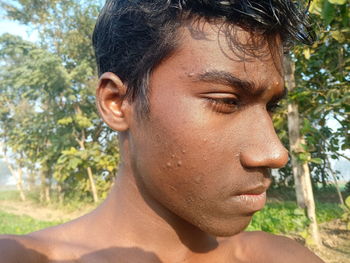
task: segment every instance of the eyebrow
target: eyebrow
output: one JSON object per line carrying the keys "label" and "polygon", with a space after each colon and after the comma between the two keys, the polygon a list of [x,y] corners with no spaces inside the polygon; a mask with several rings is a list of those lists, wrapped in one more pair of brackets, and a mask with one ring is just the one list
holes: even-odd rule
{"label": "eyebrow", "polygon": [[[200,81],[220,84],[227,85],[231,87],[237,88],[253,96],[258,96],[262,94],[266,90],[265,86],[258,87],[253,83],[249,81],[241,79],[226,71],[214,70],[210,71],[207,71],[203,73],[196,75],[195,80]],[[271,101],[275,102],[280,100],[287,96],[287,90],[285,87],[282,92],[272,97]]]}

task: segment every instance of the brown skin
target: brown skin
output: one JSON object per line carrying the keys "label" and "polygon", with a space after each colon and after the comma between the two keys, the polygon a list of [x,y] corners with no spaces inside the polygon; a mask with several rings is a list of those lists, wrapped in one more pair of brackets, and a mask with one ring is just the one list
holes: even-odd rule
{"label": "brown skin", "polygon": [[[224,262],[240,263],[245,262],[301,262],[314,263],[322,261],[309,251],[290,239],[261,232],[242,232],[249,223],[253,214],[264,206],[265,192],[270,183],[268,169],[284,166],[288,159],[287,151],[281,144],[274,130],[271,119],[271,111],[277,98],[284,93],[283,78],[281,74],[278,38],[274,49],[276,53],[272,56],[266,42],[258,53],[265,56],[252,56],[242,61],[239,51],[232,52],[227,46],[224,35],[219,33],[217,25],[203,23],[203,29],[206,33],[206,39],[192,38],[188,28],[181,28],[182,40],[180,47],[168,58],[155,68],[150,80],[150,109],[149,118],[140,120],[135,109],[135,105],[124,98],[127,88],[116,75],[107,72],[102,76],[97,91],[98,105],[101,115],[109,126],[119,132],[122,160],[115,184],[107,200],[93,212],[67,224],[33,233],[23,237],[5,236],[0,239],[0,252],[6,262],[52,262],[121,262],[165,263],[172,262]],[[249,41],[250,35],[236,26],[238,39],[242,42]]]}

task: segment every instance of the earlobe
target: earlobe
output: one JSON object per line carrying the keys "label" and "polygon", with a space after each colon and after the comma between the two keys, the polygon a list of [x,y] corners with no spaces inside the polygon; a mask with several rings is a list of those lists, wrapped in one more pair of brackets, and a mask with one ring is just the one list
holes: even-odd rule
{"label": "earlobe", "polygon": [[124,131],[128,130],[129,126],[128,121],[128,112],[130,107],[129,103],[125,97],[127,88],[116,74],[108,72],[103,74],[100,78],[97,88],[96,93],[97,103],[97,107],[101,116],[109,127],[117,131]]}

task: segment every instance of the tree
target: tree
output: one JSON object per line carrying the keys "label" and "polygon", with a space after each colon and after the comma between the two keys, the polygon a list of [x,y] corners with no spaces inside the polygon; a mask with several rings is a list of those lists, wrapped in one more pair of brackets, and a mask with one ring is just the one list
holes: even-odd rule
{"label": "tree", "polygon": [[[7,103],[1,105],[4,110],[3,126],[8,128],[11,122],[23,136],[23,139],[10,128],[5,129],[14,140],[4,142],[17,154],[19,149],[15,147],[16,143],[23,145],[22,154],[31,164],[26,165],[38,170],[38,175],[42,183],[42,198],[49,202],[51,189],[54,185],[60,193],[60,199],[66,194],[80,192],[85,193],[90,192],[93,199],[96,203],[100,196],[105,196],[117,167],[118,153],[114,143],[115,137],[99,118],[95,108],[94,90],[97,80],[93,52],[90,40],[99,7],[94,1],[55,1],[35,2],[23,0],[18,0],[10,3],[0,2],[7,12],[8,17],[28,25],[39,31],[41,37],[38,44],[30,43],[9,35],[2,36],[0,43],[2,58],[6,60],[1,70],[0,82],[2,86],[6,87],[1,95]],[[15,120],[20,114],[12,110],[8,111],[8,105],[15,102],[14,97],[27,101],[31,112],[26,119]],[[71,154],[73,148],[76,154]]]}
{"label": "tree", "polygon": [[[349,149],[349,87],[348,82],[350,78],[349,70],[350,68],[349,47],[345,40],[350,38],[349,13],[349,3],[341,0],[317,0],[312,2],[310,9],[315,21],[318,21],[317,30],[318,39],[312,47],[297,46],[292,52],[285,64],[286,72],[286,85],[289,91],[288,102],[288,111],[280,112],[275,121],[280,131],[280,136],[289,146],[291,150],[291,161],[288,168],[282,169],[283,179],[287,180],[289,173],[293,172],[298,207],[305,208],[311,223],[310,225],[315,244],[319,243],[312,190],[312,186],[319,182],[325,185],[329,174],[333,174],[330,167],[329,155],[335,159],[342,155],[339,150]],[[326,125],[329,118],[333,118],[338,121],[339,127],[334,131]],[[284,120],[288,118],[289,135],[287,137],[284,131],[287,127]]]}
{"label": "tree", "polygon": [[[295,58],[297,59],[296,76],[298,84],[298,89],[293,95],[301,107],[303,119],[303,126],[302,131],[306,139],[306,152],[308,153],[303,156],[304,160],[311,160],[310,167],[314,174],[315,181],[320,182],[325,186],[330,174],[333,178],[334,173],[331,168],[329,157],[336,160],[340,157],[344,157],[341,151],[349,148],[349,112],[350,92],[348,83],[350,76],[349,72],[350,68],[349,46],[345,40],[350,38],[349,10],[350,6],[349,2],[343,1],[323,0],[321,1],[314,1],[311,6],[310,11],[319,22],[318,36],[319,37],[313,46],[305,49],[297,48],[294,52]],[[338,122],[338,127],[329,127],[327,122],[330,118]],[[339,196],[341,202],[342,196]],[[337,180],[335,176],[333,180]]]}
{"label": "tree", "polygon": [[[290,101],[288,104],[288,124],[289,140],[291,156],[291,162],[294,179],[297,201],[299,207],[305,209],[310,222],[311,235],[316,246],[320,246],[321,242],[316,217],[315,204],[309,167],[307,162],[299,159],[298,156],[306,152],[302,145],[305,145],[305,140],[303,136],[300,132],[299,109],[298,104],[294,101]],[[296,85],[294,76],[295,72],[295,62],[287,58],[286,58],[284,62],[286,85],[289,92],[295,91]]]}

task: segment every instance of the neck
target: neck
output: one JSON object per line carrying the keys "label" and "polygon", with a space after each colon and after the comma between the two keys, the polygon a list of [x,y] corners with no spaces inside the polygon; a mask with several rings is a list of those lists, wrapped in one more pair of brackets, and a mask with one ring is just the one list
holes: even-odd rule
{"label": "neck", "polygon": [[138,183],[133,174],[130,166],[126,165],[121,165],[115,183],[109,196],[107,199],[96,212],[108,226],[103,228],[108,229],[108,238],[113,237],[110,241],[119,246],[136,247],[154,253],[165,262],[172,262],[182,261],[193,254],[209,252],[217,246],[216,239],[174,214],[151,197]]}

